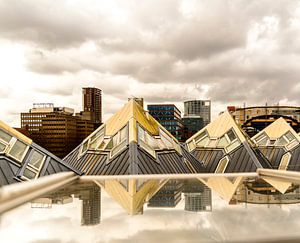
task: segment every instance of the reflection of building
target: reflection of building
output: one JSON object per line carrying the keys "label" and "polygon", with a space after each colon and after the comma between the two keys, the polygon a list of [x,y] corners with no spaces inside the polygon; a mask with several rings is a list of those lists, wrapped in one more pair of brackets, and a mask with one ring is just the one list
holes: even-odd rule
{"label": "reflection of building", "polygon": [[184,104],[184,117],[197,116],[199,116],[203,118],[204,126],[205,126],[210,123],[211,119],[211,101],[209,100],[191,100],[189,101],[185,101]]}
{"label": "reflection of building", "polygon": [[81,225],[95,225],[100,223],[101,217],[101,188],[94,184],[85,183],[87,184],[76,184],[46,195],[44,197],[36,199],[31,202],[31,208],[51,208],[53,204],[61,205],[71,203],[74,201],[72,195],[82,201],[81,221]]}
{"label": "reflection of building", "polygon": [[93,186],[88,190],[84,191],[80,196],[80,198],[82,201],[82,215],[81,224],[84,225],[93,225],[98,224],[100,223],[101,211],[101,189],[97,186]]}
{"label": "reflection of building", "polygon": [[26,113],[21,113],[21,127],[26,129],[30,133],[30,137],[37,143],[59,157],[62,158],[75,148],[75,146],[94,130],[93,124],[90,121],[84,120],[79,116],[74,116],[74,110],[66,107],[56,107],[52,104],[38,103],[40,104],[34,104],[33,108]]}
{"label": "reflection of building", "polygon": [[272,122],[280,117],[283,117],[298,133],[300,126],[299,124],[300,120],[300,107],[288,106],[264,106],[246,107],[242,108],[233,106],[228,106],[227,109],[233,116],[237,123],[243,127],[251,136],[260,131],[272,123]]}
{"label": "reflection of building", "polygon": [[149,200],[148,207],[174,207],[180,202],[181,198],[182,183],[180,181],[176,180],[172,180],[168,182],[157,192],[159,193],[156,194]]}
{"label": "reflection of building", "polygon": [[182,124],[181,117],[181,113],[179,109],[173,104],[154,104],[152,105],[148,105],[147,107],[149,111],[150,116],[151,115],[162,125],[175,137],[179,140],[181,140],[181,134],[183,126]]}
{"label": "reflection of building", "polygon": [[88,119],[86,120],[91,120],[95,125],[97,128],[102,122],[102,101],[101,90],[97,88],[87,87],[82,89],[83,95],[83,115],[87,117]]}
{"label": "reflection of building", "polygon": [[183,126],[184,126],[182,136],[182,140],[185,141],[200,130],[204,127],[203,118],[199,116],[188,116],[190,117],[186,117],[182,118]]}
{"label": "reflection of building", "polygon": [[187,180],[189,181],[185,181],[184,186],[184,190],[183,190],[185,198],[185,210],[188,211],[192,211],[196,212],[201,211],[212,211],[212,198],[211,189],[210,189],[205,185],[199,181],[195,180]]}
{"label": "reflection of building", "polygon": [[242,203],[265,204],[269,205],[272,204],[287,204],[300,203],[300,193],[299,186],[294,187],[290,187],[288,191],[283,194],[278,191],[273,187],[263,181],[259,181],[254,183],[245,183],[240,186],[235,194],[234,198],[237,202]]}

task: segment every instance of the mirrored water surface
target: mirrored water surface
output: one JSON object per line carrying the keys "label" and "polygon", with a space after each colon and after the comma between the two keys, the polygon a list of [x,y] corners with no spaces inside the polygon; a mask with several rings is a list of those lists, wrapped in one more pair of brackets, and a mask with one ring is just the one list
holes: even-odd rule
{"label": "mirrored water surface", "polygon": [[[291,184],[284,195],[265,182],[247,177],[236,189],[230,199],[225,194],[206,185],[196,179],[149,180],[141,179],[125,179],[75,183],[43,196],[1,215],[0,232],[1,242],[164,242],[255,242],[271,240],[277,240],[300,239],[300,209],[299,205],[300,197],[298,185]],[[230,178],[229,181],[234,184],[237,178]]]}

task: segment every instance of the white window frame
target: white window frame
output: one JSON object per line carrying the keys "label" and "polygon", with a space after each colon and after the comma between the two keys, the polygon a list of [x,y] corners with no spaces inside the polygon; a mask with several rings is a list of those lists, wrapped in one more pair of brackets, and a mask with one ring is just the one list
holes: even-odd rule
{"label": "white window frame", "polygon": [[[116,145],[113,144],[113,146],[110,151],[110,159],[111,159],[124,150],[128,143],[129,130],[128,125],[127,123],[125,126],[120,129],[117,133],[110,137],[112,141],[114,137],[117,136],[117,139],[118,141]],[[121,132],[125,127],[126,129],[126,134],[125,139],[121,140]],[[117,150],[116,154],[114,151],[116,151]],[[122,147],[121,148],[121,149],[118,148]]]}
{"label": "white window frame", "polygon": [[[285,153],[282,157],[280,163],[278,167],[278,170],[286,170],[287,169],[290,162],[292,155],[291,157],[291,153],[287,152],[289,153]],[[280,168],[282,167],[283,160],[285,157],[283,156],[288,156],[288,160],[284,168]]]}
{"label": "white window frame", "polygon": [[[263,136],[258,140],[256,139],[258,138],[254,138],[255,143],[259,146],[268,146],[270,139],[268,135],[264,132],[262,134],[257,137]],[[258,143],[264,139],[267,138],[267,143],[263,145],[261,145]]]}
{"label": "white window frame", "polygon": [[[229,161],[229,160],[228,156],[224,156],[226,157],[221,158],[219,161],[217,168],[215,169],[215,173],[224,173],[228,165]],[[218,172],[218,168],[219,169],[221,165],[220,165],[222,161],[222,160],[226,159],[226,163],[223,170],[221,171],[223,172]]]}
{"label": "white window frame", "polygon": [[[140,135],[139,137],[138,135],[138,143],[140,146],[142,148],[153,157],[156,158],[156,153],[155,149],[151,147],[151,146],[146,143],[148,142],[143,140],[147,140],[146,136],[152,136],[139,124],[137,124],[139,130],[140,129],[141,129],[143,133],[143,137],[146,139],[141,139]],[[153,137],[151,137],[154,139],[157,139]],[[162,140],[161,142],[164,144]]]}
{"label": "white window frame", "polygon": [[[22,162],[27,153],[29,149],[29,146],[25,143],[14,137],[10,140],[10,142],[8,146],[6,154],[10,157],[17,161]],[[26,147],[21,158],[19,159],[12,155],[10,153],[13,147],[17,141],[22,143],[26,145]]]}

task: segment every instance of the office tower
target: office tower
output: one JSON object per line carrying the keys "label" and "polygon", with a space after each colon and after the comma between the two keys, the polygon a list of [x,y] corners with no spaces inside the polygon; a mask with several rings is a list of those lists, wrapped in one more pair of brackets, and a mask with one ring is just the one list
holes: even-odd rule
{"label": "office tower", "polygon": [[181,119],[181,113],[179,109],[173,104],[153,104],[147,106],[150,115],[152,116],[163,126],[177,139],[181,141],[181,136],[183,127]]}
{"label": "office tower", "polygon": [[83,97],[83,114],[86,120],[91,120],[95,125],[95,127],[98,127],[102,122],[102,99],[101,90],[97,88],[90,87],[86,87],[82,89]]}
{"label": "office tower", "polygon": [[132,98],[128,98],[128,101],[133,100],[139,104],[140,106],[144,108],[144,99],[142,98],[138,98],[134,97]]}
{"label": "office tower", "polygon": [[191,116],[189,117],[184,117],[182,118],[183,126],[182,140],[185,141],[193,135],[202,129],[204,126],[203,118],[199,116]]}
{"label": "office tower", "polygon": [[209,100],[192,100],[188,101],[185,101],[184,104],[184,117],[199,116],[203,118],[203,120],[204,126],[205,126],[211,122],[211,101]]}
{"label": "office tower", "polygon": [[80,116],[74,116],[74,110],[66,107],[54,107],[54,104],[50,103],[35,103],[32,108],[27,112],[21,113],[21,128],[25,129],[29,132],[30,136],[36,143],[45,148],[57,156],[62,158],[75,148],[84,138],[94,131],[94,126],[92,122],[84,119]]}

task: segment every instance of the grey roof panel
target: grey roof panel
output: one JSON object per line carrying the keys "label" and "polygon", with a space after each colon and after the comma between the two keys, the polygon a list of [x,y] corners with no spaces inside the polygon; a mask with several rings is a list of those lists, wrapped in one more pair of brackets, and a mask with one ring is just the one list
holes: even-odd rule
{"label": "grey roof panel", "polygon": [[2,186],[11,184],[17,182],[17,181],[15,178],[16,175],[20,167],[18,166],[9,159],[5,157],[1,156],[0,159],[0,185]]}
{"label": "grey roof panel", "polygon": [[296,171],[300,171],[300,145],[299,145],[290,151],[292,155],[291,159],[288,166],[287,170]]}
{"label": "grey roof panel", "polygon": [[285,152],[284,148],[282,147],[277,147],[271,146],[273,147],[261,147],[259,148],[260,152],[264,155],[265,158],[267,158],[270,164],[273,169],[278,169],[278,167],[280,163],[282,157]]}

